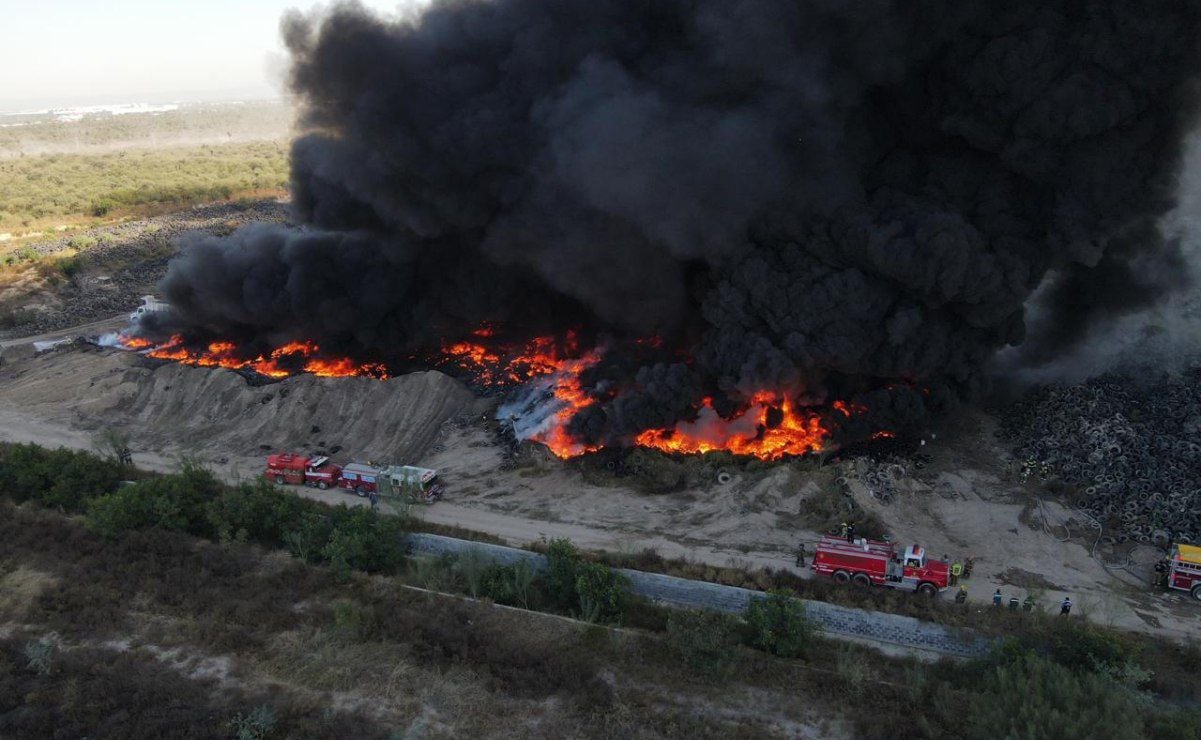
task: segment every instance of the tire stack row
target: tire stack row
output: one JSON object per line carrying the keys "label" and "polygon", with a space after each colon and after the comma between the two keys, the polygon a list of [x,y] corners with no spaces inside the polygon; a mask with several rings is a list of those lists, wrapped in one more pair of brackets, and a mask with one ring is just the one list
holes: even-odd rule
{"label": "tire stack row", "polygon": [[[879,461],[866,457],[861,457],[856,460],[853,467],[853,475],[861,481],[868,492],[881,503],[890,504],[899,494],[898,482],[907,475],[907,470],[903,465],[896,462]],[[849,478],[840,476],[836,481],[845,493],[849,490]]]}
{"label": "tire stack row", "polygon": [[1201,542],[1201,367],[1180,375],[1149,380],[1109,374],[1076,385],[1037,387],[1002,414],[1002,433],[1025,469],[1047,470],[1054,478],[1077,489],[1082,507],[1116,532],[1118,541],[1148,542],[1171,536],[1182,542]]}

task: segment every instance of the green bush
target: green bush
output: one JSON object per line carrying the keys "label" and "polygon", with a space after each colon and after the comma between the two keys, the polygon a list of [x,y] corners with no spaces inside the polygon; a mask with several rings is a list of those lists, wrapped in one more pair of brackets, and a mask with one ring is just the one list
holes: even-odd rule
{"label": "green bush", "polygon": [[623,616],[629,595],[629,581],[625,576],[605,566],[595,563],[583,562],[578,565],[576,575],[576,597],[580,615],[588,621],[597,622],[619,622]]}
{"label": "green bush", "polygon": [[562,612],[578,615],[590,621],[619,621],[623,614],[628,598],[629,585],[627,579],[604,565],[583,561],[572,543],[564,538],[550,541],[546,553],[548,568],[544,583],[547,596],[552,606]]}
{"label": "green bush", "polygon": [[577,574],[581,560],[573,544],[568,539],[554,539],[549,542],[546,554],[548,566],[545,582],[548,596],[555,607],[563,611],[572,611],[578,606],[577,587]]}
{"label": "green bush", "polygon": [[53,263],[53,267],[64,276],[68,278],[72,278],[82,270],[83,262],[81,257],[77,255],[58,257]]}
{"label": "green bush", "polygon": [[738,623],[729,616],[715,611],[694,611],[680,610],[672,613],[668,618],[666,626],[666,642],[669,648],[691,668],[711,677],[725,675],[732,666],[735,656],[735,647],[738,641]]}
{"label": "green bush", "polygon": [[817,629],[806,615],[804,605],[784,591],[771,591],[767,597],[753,599],[747,608],[746,619],[749,630],[749,642],[752,646],[782,657],[799,657],[805,654]]}
{"label": "green bush", "polygon": [[320,553],[328,541],[333,528],[328,517],[322,515],[315,511],[309,511],[302,514],[299,518],[288,525],[283,537],[284,545],[293,556],[305,562],[312,563],[320,562]]}
{"label": "green bush", "polygon": [[[478,593],[498,603],[514,605],[517,601],[511,567],[498,564],[491,564],[484,568],[480,574],[477,589]],[[470,590],[471,582],[468,578],[468,587]]]}
{"label": "green bush", "polygon": [[137,482],[94,500],[88,505],[87,522],[90,529],[103,537],[114,538],[127,530],[154,527],[213,538],[215,531],[207,515],[207,504],[221,493],[223,485],[208,471],[196,466],[186,465],[180,473],[152,478]]}
{"label": "green bush", "polygon": [[1037,656],[1026,656],[1016,661],[994,667],[981,691],[972,693],[962,714],[964,736],[971,738],[1019,737],[1026,738],[1148,738],[1143,721],[1156,709],[1144,705],[1138,695],[1120,688],[1096,675],[1077,672]]}
{"label": "green bush", "polygon": [[[74,512],[86,512],[88,528],[106,538],[115,538],[129,530],[156,527],[224,541],[252,541],[274,547],[284,547],[306,562],[331,565],[345,578],[352,569],[374,572],[392,572],[401,559],[400,541],[404,520],[395,516],[380,516],[366,507],[332,507],[283,492],[262,480],[234,487],[223,484],[208,471],[187,463],[179,473],[143,479],[124,487],[118,487],[125,476],[133,472],[116,458],[62,449],[48,451],[35,445],[0,444],[0,494],[19,502],[30,500]],[[528,597],[529,579],[524,586]]]}
{"label": "green bush", "polygon": [[114,461],[102,459],[88,453],[64,449],[49,450],[30,444],[0,445],[0,493],[19,502],[33,500],[71,512],[81,512],[89,500],[116,490],[119,483],[128,472],[124,466]]}
{"label": "green bush", "polygon": [[1045,644],[1048,657],[1072,670],[1095,670],[1099,665],[1119,669],[1134,658],[1134,652],[1115,632],[1103,630],[1078,620],[1068,619],[1058,619],[1053,622]]}
{"label": "green bush", "polygon": [[493,565],[490,559],[478,548],[472,547],[459,554],[455,563],[455,571],[460,576],[468,594],[474,598],[480,597],[483,591],[485,573],[500,566]]}
{"label": "green bush", "polygon": [[331,519],[332,529],[327,544],[322,550],[323,557],[335,566],[344,561],[350,568],[371,572],[391,572],[401,560],[401,547],[400,538],[403,533],[402,523],[398,517],[378,515],[367,507],[350,507],[341,506],[333,509]]}
{"label": "green bush", "polygon": [[[252,541],[275,546],[284,546],[286,534],[300,522],[306,513],[315,511],[320,505],[288,493],[283,493],[265,480],[260,479],[252,483],[223,489],[206,507],[206,515],[213,529],[219,538],[226,541]],[[329,537],[326,533],[321,542]]]}

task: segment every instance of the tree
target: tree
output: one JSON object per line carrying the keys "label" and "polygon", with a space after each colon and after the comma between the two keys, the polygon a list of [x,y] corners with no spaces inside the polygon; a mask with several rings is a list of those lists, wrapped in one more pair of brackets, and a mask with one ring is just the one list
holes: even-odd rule
{"label": "tree", "polygon": [[595,563],[583,562],[577,565],[576,580],[576,588],[577,602],[582,616],[589,621],[619,621],[624,614],[629,592],[629,579],[608,567]]}
{"label": "tree", "polygon": [[554,605],[562,611],[570,611],[576,608],[578,601],[576,588],[577,572],[580,562],[579,554],[568,539],[552,539],[549,544],[547,551],[548,570],[546,576],[547,591]]}
{"label": "tree", "polygon": [[807,615],[803,604],[784,591],[773,591],[765,598],[753,598],[747,609],[746,618],[750,631],[750,645],[782,657],[800,657],[805,653],[816,629]]}

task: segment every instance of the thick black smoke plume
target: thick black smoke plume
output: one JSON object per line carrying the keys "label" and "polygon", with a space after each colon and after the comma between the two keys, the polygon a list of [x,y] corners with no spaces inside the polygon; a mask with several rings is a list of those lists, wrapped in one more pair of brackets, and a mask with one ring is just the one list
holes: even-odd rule
{"label": "thick black smoke plume", "polygon": [[257,227],[187,245],[161,286],[187,332],[248,340],[313,339],[325,345],[376,357],[411,352],[489,322],[529,335],[580,327],[615,342],[656,333],[665,339],[663,356],[632,364],[617,351],[588,375],[602,401],[575,419],[572,429],[592,442],[687,418],[704,395],[731,412],[753,391],[772,388],[809,403],[859,396],[894,425],[922,418],[932,400],[973,391],[991,354],[1024,338],[1023,302],[1046,278],[1054,277],[1052,330],[1034,348],[1044,355],[1084,334],[1093,318],[1152,300],[1174,284],[1176,248],[1160,238],[1154,223],[1170,207],[1183,134],[1192,119],[1201,13],[1199,2],[1007,0],[970,2],[801,0],[446,0],[402,21],[384,21],[351,4],[316,18],[289,16],[283,26],[306,134],[293,144],[292,185],[298,228]]}

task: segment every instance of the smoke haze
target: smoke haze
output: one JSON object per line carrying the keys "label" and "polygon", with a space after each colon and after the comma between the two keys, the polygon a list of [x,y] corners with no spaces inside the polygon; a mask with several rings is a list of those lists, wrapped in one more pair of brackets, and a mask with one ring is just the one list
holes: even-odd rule
{"label": "smoke haze", "polygon": [[[590,442],[615,442],[643,429],[694,419],[703,397],[727,415],[765,388],[814,404],[854,397],[872,410],[870,423],[902,428],[981,386],[984,367],[1000,348],[1020,344],[1024,363],[1047,363],[1076,346],[1099,324],[1150,305],[1185,284],[1180,240],[1163,238],[1156,224],[1170,209],[1196,93],[1198,2],[887,2],[775,1],[455,0],[436,4],[402,21],[384,21],[354,5],[339,5],[320,17],[290,16],[282,24],[306,135],[293,143],[292,185],[298,228],[259,226],[187,243],[161,286],[185,333],[258,342],[305,338],[363,356],[390,357],[434,346],[489,321],[524,337],[579,328],[613,348],[586,376],[598,402],[572,420],[571,432]],[[658,355],[622,350],[648,334],[665,339]],[[1023,305],[1038,290],[1038,321],[1028,326]]]}

